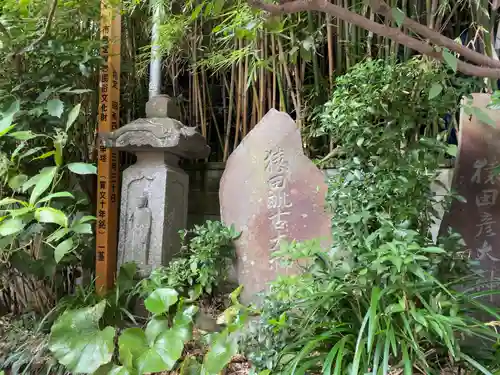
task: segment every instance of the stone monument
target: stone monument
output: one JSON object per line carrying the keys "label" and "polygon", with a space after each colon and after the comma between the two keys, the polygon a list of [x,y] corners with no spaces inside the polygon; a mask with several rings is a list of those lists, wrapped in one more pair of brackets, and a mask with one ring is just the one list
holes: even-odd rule
{"label": "stone monument", "polygon": [[146,106],[147,118],[136,120],[110,133],[101,134],[101,141],[105,146],[135,153],[137,157],[137,162],[123,171],[122,179],[118,252],[118,268],[125,262],[136,262],[141,275],[146,277],[154,268],[167,264],[174,254],[180,250],[180,238],[177,231],[186,228],[188,197],[188,175],[178,166],[179,158],[195,159],[208,157],[210,150],[203,137],[192,128],[185,126],[174,117],[179,117],[179,111],[168,96],[158,96],[151,99]]}
{"label": "stone monument", "polygon": [[330,217],[325,212],[325,196],[327,189],[324,175],[303,153],[300,131],[291,117],[287,114],[271,109],[248,134],[229,158],[220,183],[219,191],[222,221],[227,225],[234,224],[236,229],[242,233],[236,244],[237,257],[236,268],[238,282],[244,286],[241,298],[243,302],[255,301],[255,294],[265,289],[267,283],[275,279],[277,275],[296,272],[296,269],[284,269],[269,255],[279,248],[282,241],[301,241],[319,238],[325,248],[329,248],[331,244]]}
{"label": "stone monument", "polygon": [[[487,109],[487,105],[491,100],[489,94],[473,94],[472,106],[477,107],[486,112],[496,123],[496,127],[480,122],[476,116],[469,116],[462,112],[460,117],[459,138],[459,143],[454,176],[451,189],[463,197],[465,201],[454,200],[449,212],[445,213],[440,230],[441,235],[448,233],[449,227],[461,234],[470,253],[471,258],[479,261],[481,270],[487,282],[495,289],[500,288],[500,283],[493,284],[493,280],[498,280],[500,263],[500,201],[499,197],[500,185],[500,176],[494,172],[500,164],[500,111]],[[489,301],[500,307],[500,299],[497,295]]]}

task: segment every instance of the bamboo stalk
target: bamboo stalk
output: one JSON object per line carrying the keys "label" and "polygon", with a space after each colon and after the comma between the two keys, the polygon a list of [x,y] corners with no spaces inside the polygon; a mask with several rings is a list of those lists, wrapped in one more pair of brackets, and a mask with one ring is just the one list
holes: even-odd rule
{"label": "bamboo stalk", "polygon": [[[236,125],[234,143],[234,148],[236,148],[239,142],[239,137],[241,129],[242,96],[242,92],[245,88],[245,85],[243,81],[243,63],[241,59],[238,62],[238,76],[236,85],[237,89],[236,102]],[[239,49],[243,48],[243,40],[238,40]]]}
{"label": "bamboo stalk", "polygon": [[[248,55],[245,56],[244,67],[244,72],[243,74],[244,80],[242,83],[243,87],[242,98],[242,104],[243,108],[242,109],[243,115],[242,124],[243,122],[242,131],[243,129],[242,139],[247,135],[248,129],[248,100],[247,96],[248,90],[247,79],[249,80],[253,77],[249,77],[248,64]],[[253,82],[251,86],[254,86]]]}
{"label": "bamboo stalk", "polygon": [[260,121],[264,114],[265,108],[265,102],[264,98],[265,90],[265,81],[264,66],[263,66],[265,59],[265,54],[264,50],[265,46],[264,42],[265,38],[265,34],[263,32],[259,35],[261,36],[260,41],[260,50],[261,64],[259,68],[259,93],[258,97],[254,97],[255,102],[258,107],[257,111],[257,115],[258,119],[256,122]]}
{"label": "bamboo stalk", "polygon": [[332,31],[331,18],[329,14],[327,14],[326,17],[327,42],[328,56],[328,68],[329,80],[330,90],[334,89],[333,88],[334,76],[335,64],[334,66],[333,47],[333,38]]}
{"label": "bamboo stalk", "polygon": [[271,38],[272,56],[273,54],[272,63],[273,67],[272,76],[272,108],[276,108],[277,104],[276,99],[276,94],[277,74],[276,76],[277,71],[276,58],[275,59],[276,46],[275,35],[271,33]]}
{"label": "bamboo stalk", "polygon": [[[229,154],[229,142],[230,138],[231,124],[233,108],[234,97],[235,77],[236,66],[234,62],[231,67],[231,71],[230,76],[231,76],[229,92],[229,100],[227,118],[225,132],[224,147],[223,158],[223,162],[227,161]],[[227,80],[224,74],[223,79],[227,85]]]}

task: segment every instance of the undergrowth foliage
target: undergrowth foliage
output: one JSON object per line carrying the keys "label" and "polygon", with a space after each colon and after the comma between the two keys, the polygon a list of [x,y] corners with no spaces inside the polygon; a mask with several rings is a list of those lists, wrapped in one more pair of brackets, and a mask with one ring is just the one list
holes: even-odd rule
{"label": "undergrowth foliage", "polygon": [[[333,249],[322,249],[317,241],[286,245],[276,254],[286,262],[300,258],[310,259],[302,275],[283,278],[273,283],[262,306],[260,319],[252,327],[242,340],[243,348],[258,370],[286,374],[320,373],[325,374],[385,374],[399,370],[405,374],[440,374],[443,369],[466,368],[469,372],[493,373],[498,366],[494,347],[499,337],[490,326],[474,319],[474,312],[490,313],[490,320],[498,320],[496,313],[478,300],[481,293],[461,293],[458,288],[466,283],[478,283],[477,277],[459,236],[454,233],[434,244],[429,233],[435,199],[430,188],[448,148],[441,137],[429,138],[420,133],[420,126],[429,123],[439,125],[443,116],[458,105],[456,94],[433,97],[419,85],[429,74],[428,66],[413,62],[405,65],[388,66],[378,62],[369,61],[354,68],[352,72],[340,79],[330,102],[326,104],[321,117],[321,132],[331,135],[336,145],[346,155],[336,160],[337,173],[330,178],[327,202],[332,218]],[[464,345],[480,339],[484,343],[481,348]]]}
{"label": "undergrowth foliage", "polygon": [[[135,279],[136,269],[135,264],[126,264],[121,267],[114,290],[103,299],[91,292],[82,298],[67,298],[58,310],[60,314],[51,328],[49,348],[56,359],[70,371],[77,373],[136,375],[172,370],[180,366],[185,369],[196,369],[208,375],[217,374],[226,366],[237,351],[236,341],[233,334],[236,326],[228,321],[226,328],[207,337],[208,348],[202,362],[190,355],[185,362],[182,357],[185,345],[192,339],[193,327],[199,309],[197,305],[198,300],[207,296],[224,280],[234,256],[233,241],[240,235],[231,227],[226,227],[219,222],[207,222],[201,226],[196,226],[192,232],[183,232],[184,243],[183,250],[176,259],[167,266],[154,272],[150,277],[139,282]],[[145,296],[144,305],[149,314],[143,328],[133,317],[133,302],[140,296]],[[233,295],[234,303],[237,296]]]}

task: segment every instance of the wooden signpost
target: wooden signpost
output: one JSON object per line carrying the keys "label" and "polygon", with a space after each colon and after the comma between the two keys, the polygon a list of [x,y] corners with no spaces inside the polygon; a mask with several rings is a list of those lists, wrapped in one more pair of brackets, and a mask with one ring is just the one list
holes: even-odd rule
{"label": "wooden signpost", "polygon": [[[98,157],[98,176],[96,222],[96,290],[102,294],[113,287],[116,271],[117,237],[118,206],[119,196],[119,165],[118,152],[104,147],[99,144]],[[105,0],[101,0],[101,39],[103,43],[100,53],[107,62],[101,69],[100,74],[99,93],[98,132],[107,132],[117,129],[119,125],[120,91],[120,56],[121,18],[119,8],[110,4]]]}

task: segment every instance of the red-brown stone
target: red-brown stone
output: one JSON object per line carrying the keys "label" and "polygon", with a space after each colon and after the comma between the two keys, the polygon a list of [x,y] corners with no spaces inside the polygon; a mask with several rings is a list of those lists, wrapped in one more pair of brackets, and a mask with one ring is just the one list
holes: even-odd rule
{"label": "red-brown stone", "polygon": [[[327,188],[323,174],[303,153],[300,132],[292,118],[287,114],[271,109],[243,140],[236,150],[231,154],[222,177],[219,191],[222,221],[227,225],[233,224],[242,234],[237,243],[237,273],[239,283],[243,285],[242,302],[254,300],[254,295],[266,288],[266,284],[276,278],[278,274],[289,274],[297,269],[282,269],[270,256],[271,252],[279,248],[276,239],[280,233],[285,241],[301,241],[320,238],[325,248],[331,245],[330,219],[324,208]],[[274,217],[278,212],[282,214]]]}
{"label": "red-brown stone", "polygon": [[[440,234],[446,234],[449,226],[462,235],[472,258],[479,261],[481,268],[484,272],[485,281],[489,282],[498,276],[498,270],[500,258],[500,199],[498,195],[500,191],[500,177],[494,174],[493,169],[500,164],[500,111],[485,109],[490,101],[490,96],[486,94],[474,94],[472,106],[486,112],[498,125],[493,126],[480,122],[476,116],[461,115],[459,131],[459,144],[452,188],[457,193],[464,198],[466,202],[455,200],[452,204],[450,211],[444,215],[440,230]],[[492,302],[498,305],[500,300],[496,298]],[[498,289],[498,284],[493,288]]]}

